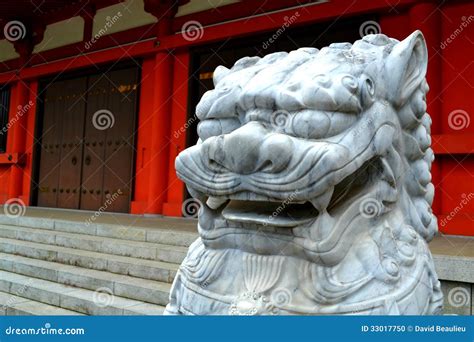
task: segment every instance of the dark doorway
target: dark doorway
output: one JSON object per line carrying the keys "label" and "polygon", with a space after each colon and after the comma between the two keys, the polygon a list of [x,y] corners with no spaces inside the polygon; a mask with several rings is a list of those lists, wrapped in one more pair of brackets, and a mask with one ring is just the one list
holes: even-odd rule
{"label": "dark doorway", "polygon": [[134,136],[136,121],[139,68],[127,68],[109,71],[99,74],[47,82],[42,86],[42,108],[40,117],[38,158],[36,195],[37,193],[37,206],[119,212],[129,212],[131,195],[134,153]]}

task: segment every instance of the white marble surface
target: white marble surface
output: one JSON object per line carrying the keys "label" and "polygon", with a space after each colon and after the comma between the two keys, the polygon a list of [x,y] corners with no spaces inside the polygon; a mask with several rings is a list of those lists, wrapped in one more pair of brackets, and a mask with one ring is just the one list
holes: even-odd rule
{"label": "white marble surface", "polygon": [[422,32],[416,31],[401,42],[381,34],[367,36],[353,44],[336,43],[322,49],[302,48],[295,51],[274,53],[263,57],[240,58],[231,69],[219,66],[214,73],[215,88],[204,95],[197,107],[199,143],[181,153],[176,160],[176,170],[196,200],[202,202],[198,226],[200,237],[190,248],[173,285],[166,314],[228,315],[267,314],[431,314],[440,312],[443,299],[427,243],[437,231],[437,222],[431,211],[434,189],[431,181],[430,168],[434,156],[430,146],[430,118],[426,111],[426,84],[427,52]]}

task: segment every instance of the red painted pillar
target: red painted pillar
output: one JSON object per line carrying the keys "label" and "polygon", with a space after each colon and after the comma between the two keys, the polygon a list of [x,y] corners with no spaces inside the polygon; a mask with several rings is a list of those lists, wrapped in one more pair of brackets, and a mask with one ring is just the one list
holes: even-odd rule
{"label": "red painted pillar", "polygon": [[[409,9],[410,25],[412,31],[417,29],[421,30],[426,40],[428,52],[428,68],[426,77],[430,90],[427,95],[427,111],[430,115],[432,119],[431,134],[437,134],[441,133],[442,121],[442,93],[443,89],[442,84],[442,60],[440,55],[441,29],[440,10],[436,1],[421,1]],[[434,198],[433,209],[435,213],[440,214],[442,195],[439,189],[442,186],[441,181],[441,164],[439,160],[433,164],[432,171],[433,183],[438,190]]]}
{"label": "red painted pillar", "polygon": [[28,109],[25,113],[26,117],[25,120],[26,132],[23,163],[23,186],[21,199],[28,205],[30,200],[30,196],[32,184],[31,180],[33,177],[33,152],[35,144],[35,135],[36,113],[37,106],[38,86],[38,80],[31,80],[28,84],[29,92]]}
{"label": "red painted pillar", "polygon": [[[8,132],[7,151],[9,153],[17,153],[20,157],[25,151],[25,147],[27,127],[27,112],[25,112],[25,107],[28,106],[29,96],[29,90],[26,84],[22,81],[17,81],[11,89],[11,101],[9,111],[9,122],[11,126]],[[8,199],[17,198],[22,194],[23,182],[23,170],[21,166],[17,164],[13,164],[10,169],[10,173],[8,191]]]}
{"label": "red painted pillar", "polygon": [[187,113],[188,91],[190,54],[188,50],[183,50],[176,53],[174,58],[172,108],[171,132],[169,148],[169,166],[167,200],[163,207],[163,214],[167,216],[182,216],[182,205],[184,194],[184,183],[178,179],[174,165],[175,159],[180,152],[186,147],[186,130],[191,121],[187,121]]}
{"label": "red painted pillar", "polygon": [[[167,195],[168,173],[168,165],[170,137],[170,129],[172,102],[172,78],[173,56],[167,51],[159,51],[155,57],[153,102],[152,135],[150,165],[148,203],[146,212],[152,214],[161,214],[163,210],[163,205],[166,200]],[[171,18],[164,17],[159,23],[158,32],[158,38],[165,36],[171,32]]]}

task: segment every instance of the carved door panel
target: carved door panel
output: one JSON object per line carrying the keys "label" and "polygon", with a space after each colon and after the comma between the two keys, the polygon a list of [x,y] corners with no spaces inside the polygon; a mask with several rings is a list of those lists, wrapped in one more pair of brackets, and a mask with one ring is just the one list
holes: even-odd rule
{"label": "carved door panel", "polygon": [[107,211],[128,212],[131,194],[134,141],[137,83],[138,69],[124,69],[90,77],[90,82],[85,125],[83,171],[81,209],[96,210],[101,207]]}
{"label": "carved door panel", "polygon": [[85,104],[83,94],[86,88],[86,78],[73,79],[75,80],[60,81],[49,84],[45,91],[43,117],[43,132],[41,138],[41,147],[38,186],[38,206],[69,208],[78,208],[79,202],[79,189],[80,185],[82,149],[81,141],[83,133],[83,127]]}

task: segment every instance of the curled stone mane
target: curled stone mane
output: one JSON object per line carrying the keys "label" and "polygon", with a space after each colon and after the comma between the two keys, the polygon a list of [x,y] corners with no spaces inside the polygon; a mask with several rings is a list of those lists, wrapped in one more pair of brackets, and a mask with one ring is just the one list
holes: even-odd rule
{"label": "curled stone mane", "polygon": [[428,113],[426,113],[426,93],[429,89],[425,79],[420,86],[412,95],[409,101],[400,109],[399,116],[404,136],[405,143],[408,147],[405,149],[404,154],[408,168],[407,175],[405,178],[405,188],[408,194],[405,208],[410,223],[423,238],[430,241],[437,232],[437,220],[432,211],[431,207],[434,195],[434,187],[431,181],[431,175],[430,171],[434,155],[433,151],[430,146],[431,142],[430,131],[431,119]]}
{"label": "curled stone mane", "polygon": [[196,109],[199,139],[198,144],[180,153],[176,160],[177,174],[186,184],[192,196],[201,203],[198,228],[200,237],[191,247],[175,279],[166,313],[173,314],[431,314],[441,311],[442,295],[427,243],[437,232],[437,223],[431,209],[434,192],[430,171],[434,155],[430,145],[430,118],[426,111],[426,83],[427,51],[423,35],[418,30],[401,42],[381,34],[369,35],[353,43],[335,43],[321,49],[303,48],[288,53],[280,52],[262,57],[246,57],[238,60],[231,69],[220,66],[214,72],[214,89],[204,94]]}

